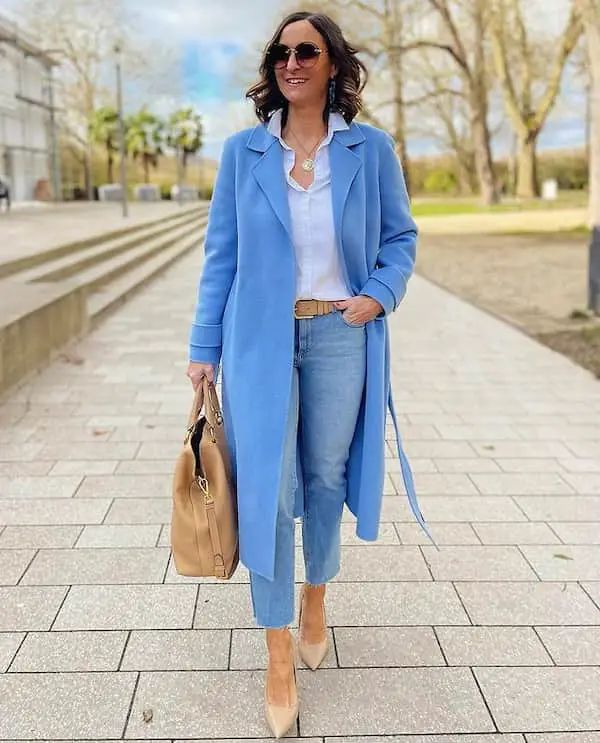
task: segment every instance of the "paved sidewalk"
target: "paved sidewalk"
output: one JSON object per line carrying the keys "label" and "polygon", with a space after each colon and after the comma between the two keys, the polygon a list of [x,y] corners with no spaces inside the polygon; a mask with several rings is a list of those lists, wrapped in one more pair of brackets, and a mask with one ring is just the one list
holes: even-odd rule
{"label": "paved sidewalk", "polygon": [[[336,641],[325,668],[315,673],[300,669],[301,714],[298,735],[310,743],[441,743],[600,743],[600,386],[587,373],[505,325],[416,277],[403,307],[392,320],[394,390],[424,509],[442,551],[425,544],[400,491],[399,465],[391,443],[381,539],[375,546],[356,542],[350,517],[344,525],[344,568],[328,592],[328,618]],[[268,740],[262,709],[263,636],[253,628],[245,569],[240,569],[233,584],[198,583],[176,576],[169,554],[170,475],[190,402],[190,389],[184,376],[187,335],[201,256],[197,252],[176,265],[0,407],[0,740]]]}

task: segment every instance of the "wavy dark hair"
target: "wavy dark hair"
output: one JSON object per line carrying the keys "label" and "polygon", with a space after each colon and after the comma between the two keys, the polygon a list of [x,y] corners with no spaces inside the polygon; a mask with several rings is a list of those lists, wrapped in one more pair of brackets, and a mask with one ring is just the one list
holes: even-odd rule
{"label": "wavy dark hair", "polygon": [[360,50],[354,47],[346,40],[340,27],[334,20],[325,14],[301,11],[290,14],[282,21],[265,48],[259,70],[261,79],[249,88],[245,97],[253,101],[258,119],[263,123],[267,122],[273,112],[281,108],[284,112],[284,122],[287,117],[288,102],[279,90],[274,69],[268,62],[268,52],[272,45],[279,42],[284,29],[290,24],[306,20],[319,32],[326,42],[329,57],[337,69],[335,100],[333,106],[326,104],[323,115],[326,122],[331,109],[340,112],[349,125],[363,108],[362,93],[368,78],[367,68],[357,56]]}

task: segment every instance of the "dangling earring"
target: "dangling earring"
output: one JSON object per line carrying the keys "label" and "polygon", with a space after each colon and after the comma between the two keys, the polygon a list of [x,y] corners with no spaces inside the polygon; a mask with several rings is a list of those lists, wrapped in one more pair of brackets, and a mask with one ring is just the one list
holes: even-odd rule
{"label": "dangling earring", "polygon": [[332,109],[335,103],[336,91],[336,82],[335,78],[330,78],[328,92],[328,100],[329,108]]}

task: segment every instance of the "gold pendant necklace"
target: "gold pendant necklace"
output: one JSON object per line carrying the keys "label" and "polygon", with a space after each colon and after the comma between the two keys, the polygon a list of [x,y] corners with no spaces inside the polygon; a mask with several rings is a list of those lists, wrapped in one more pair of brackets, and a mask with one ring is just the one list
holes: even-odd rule
{"label": "gold pendant necklace", "polygon": [[304,152],[306,156],[303,161],[301,165],[302,169],[306,172],[312,172],[315,167],[315,162],[313,156],[321,141],[321,138],[317,141],[310,151],[307,151],[293,131],[290,129],[289,131],[292,136],[299,146]]}

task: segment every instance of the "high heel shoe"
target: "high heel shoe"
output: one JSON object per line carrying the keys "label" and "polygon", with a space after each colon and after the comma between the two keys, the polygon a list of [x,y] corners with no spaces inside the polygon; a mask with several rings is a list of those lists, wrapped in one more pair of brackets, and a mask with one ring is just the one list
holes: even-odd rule
{"label": "high heel shoe", "polygon": [[279,738],[283,737],[297,720],[299,708],[296,679],[296,651],[293,638],[288,629],[266,629],[266,640],[269,656],[269,663],[265,680],[265,712],[267,721],[275,737]]}
{"label": "high heel shoe", "polygon": [[327,654],[328,644],[325,609],[324,607],[325,585],[315,586],[304,584],[301,594],[300,603],[299,632],[299,654],[303,661],[310,669],[315,670],[321,665]]}

